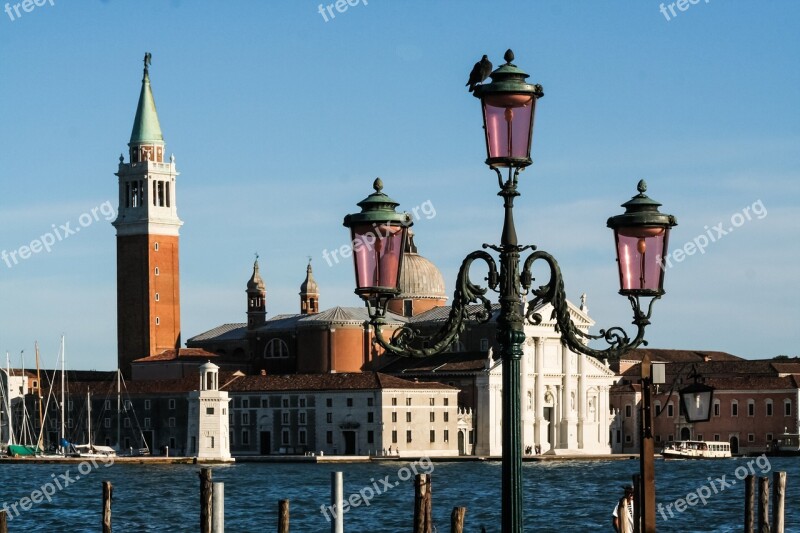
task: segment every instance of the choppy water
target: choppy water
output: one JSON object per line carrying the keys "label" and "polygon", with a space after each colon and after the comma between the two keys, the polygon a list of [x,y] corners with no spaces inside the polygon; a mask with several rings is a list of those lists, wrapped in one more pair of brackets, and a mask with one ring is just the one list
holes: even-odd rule
{"label": "choppy water", "polygon": [[[63,473],[74,481],[47,500],[16,516],[11,510],[9,532],[95,532],[101,530],[101,482],[108,479],[114,484],[113,523],[115,532],[190,532],[199,530],[199,467],[186,465],[101,465],[82,476],[75,465],[23,465],[6,462],[0,463],[0,501],[10,506],[56,478],[64,485]],[[213,468],[214,481],[225,481],[227,533],[276,530],[278,500],[290,499],[292,532],[330,531],[330,526],[319,509],[330,499],[330,471],[344,470],[345,495],[376,488],[383,493],[345,513],[345,530],[356,532],[405,532],[412,529],[413,489],[411,482],[398,479],[411,474],[407,462],[367,464],[240,464]],[[621,495],[620,487],[638,470],[638,461],[590,461],[555,463],[525,463],[524,471],[526,531],[547,532],[611,531],[610,516],[615,502]],[[697,490],[711,492],[705,505],[699,503],[683,511],[658,514],[658,531],[682,533],[742,531],[744,483],[736,478],[748,473],[747,458],[718,461],[656,461],[657,501],[664,506]],[[453,506],[467,506],[466,532],[478,532],[483,525],[487,532],[500,531],[500,463],[433,463],[433,519],[439,533],[449,532],[449,516]],[[760,463],[751,463],[757,475],[766,469],[787,471],[786,532],[800,532],[800,458],[762,458]],[[416,466],[419,473],[431,470],[427,463]],[[385,490],[384,477],[393,488]],[[724,474],[727,488],[719,480]]]}

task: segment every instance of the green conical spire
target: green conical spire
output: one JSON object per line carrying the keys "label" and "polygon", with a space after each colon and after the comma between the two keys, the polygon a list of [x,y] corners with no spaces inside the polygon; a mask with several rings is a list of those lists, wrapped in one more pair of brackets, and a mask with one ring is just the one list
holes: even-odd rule
{"label": "green conical spire", "polygon": [[148,69],[150,62],[151,54],[146,52],[144,62],[144,73],[140,95],[131,136],[130,140],[130,144],[137,144],[158,141],[163,142],[163,138],[153,97],[150,82]]}

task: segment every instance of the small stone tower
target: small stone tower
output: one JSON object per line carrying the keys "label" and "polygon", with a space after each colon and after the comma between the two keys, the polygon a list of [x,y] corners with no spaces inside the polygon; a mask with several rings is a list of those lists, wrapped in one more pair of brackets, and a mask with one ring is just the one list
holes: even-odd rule
{"label": "small stone tower", "polygon": [[258,258],[257,256],[253,266],[253,272],[251,277],[247,284],[247,326],[248,330],[257,329],[266,323],[266,291],[265,284],[260,275],[259,268]]}
{"label": "small stone tower", "polygon": [[187,449],[189,456],[195,456],[198,460],[213,461],[231,461],[229,434],[229,421],[228,408],[229,400],[227,391],[219,391],[219,367],[210,361],[199,367],[200,379],[200,389],[189,393],[189,412]]}
{"label": "small stone tower", "polygon": [[300,299],[301,307],[300,314],[317,314],[319,311],[319,291],[318,286],[313,277],[311,263],[309,259],[306,277],[300,288]]}

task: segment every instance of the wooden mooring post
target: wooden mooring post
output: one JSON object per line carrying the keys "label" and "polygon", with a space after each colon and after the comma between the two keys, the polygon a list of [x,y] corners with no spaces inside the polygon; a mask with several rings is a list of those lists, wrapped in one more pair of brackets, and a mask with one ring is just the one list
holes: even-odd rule
{"label": "wooden mooring post", "polygon": [[770,533],[769,508],[769,478],[765,476],[759,478],[759,496],[758,519],[758,533]]}
{"label": "wooden mooring post", "polygon": [[6,511],[4,510],[0,510],[0,533],[8,533],[7,524],[7,520]]}
{"label": "wooden mooring post", "polygon": [[[102,484],[103,512],[102,510],[102,533],[112,533],[112,527],[111,508],[113,487],[110,481],[103,481]],[[2,532],[1,528],[0,532]]]}
{"label": "wooden mooring post", "polygon": [[454,507],[451,516],[451,533],[463,533],[465,520],[466,508],[464,507]]}
{"label": "wooden mooring post", "polygon": [[199,474],[200,480],[200,529],[201,533],[212,533],[212,498],[213,492],[212,473],[210,468],[202,468]]}
{"label": "wooden mooring post", "polygon": [[785,529],[784,521],[785,501],[786,475],[785,471],[773,472],[773,510],[772,533],[784,533]]}
{"label": "wooden mooring post", "polygon": [[331,479],[331,505],[334,510],[331,526],[331,533],[344,533],[343,518],[342,507],[343,509],[343,472],[332,472]]}
{"label": "wooden mooring post", "polygon": [[430,474],[417,474],[415,478],[415,495],[414,524],[413,529],[414,533],[432,533],[432,524],[431,513],[432,509],[431,494],[431,478]]}
{"label": "wooden mooring post", "polygon": [[755,512],[756,476],[751,474],[745,477],[745,502],[744,525],[744,533],[755,533]]}
{"label": "wooden mooring post", "polygon": [[289,504],[289,499],[279,500],[278,533],[289,533],[290,529],[289,527],[290,523]]}

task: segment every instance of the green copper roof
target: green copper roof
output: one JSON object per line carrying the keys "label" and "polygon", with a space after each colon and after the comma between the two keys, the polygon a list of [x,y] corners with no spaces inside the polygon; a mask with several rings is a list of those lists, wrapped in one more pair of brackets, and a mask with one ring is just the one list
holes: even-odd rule
{"label": "green copper roof", "polygon": [[142,86],[130,140],[130,144],[136,144],[146,142],[159,141],[163,141],[163,138],[152,93],[147,65],[146,63],[144,71],[144,76],[142,82]]}

